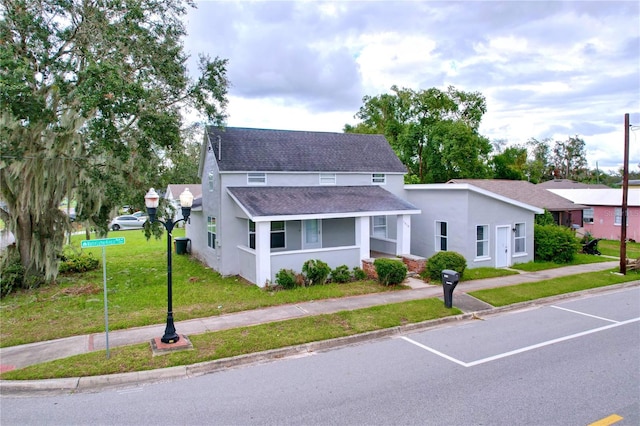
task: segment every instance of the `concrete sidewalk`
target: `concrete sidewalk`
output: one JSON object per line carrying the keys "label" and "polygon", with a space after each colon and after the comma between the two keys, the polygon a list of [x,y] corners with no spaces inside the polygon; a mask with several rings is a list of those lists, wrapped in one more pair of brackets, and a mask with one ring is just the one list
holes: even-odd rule
{"label": "concrete sidewalk", "polygon": [[[284,305],[223,315],[177,322],[176,327],[177,333],[189,336],[215,331],[283,320],[363,308],[420,299],[436,297],[443,298],[441,286],[427,284],[418,279],[410,278],[406,282],[412,290],[390,292],[308,302],[291,305]],[[0,348],[0,371],[6,371],[74,355],[106,349],[105,333],[95,333],[88,335],[77,336],[4,348]],[[472,291],[544,280],[557,277],[616,268],[618,261],[564,267],[542,271],[474,281],[463,282],[457,286],[453,296],[453,305],[466,313],[481,311],[493,307],[466,294]],[[155,325],[109,332],[109,348],[147,342],[164,334],[165,323]]]}

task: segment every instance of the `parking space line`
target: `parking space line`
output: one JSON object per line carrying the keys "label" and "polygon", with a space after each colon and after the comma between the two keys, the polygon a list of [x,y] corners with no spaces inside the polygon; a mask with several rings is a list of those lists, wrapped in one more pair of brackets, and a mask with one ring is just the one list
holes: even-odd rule
{"label": "parking space line", "polygon": [[624,418],[616,414],[613,414],[609,416],[595,422],[589,424],[588,426],[609,426],[623,419]]}
{"label": "parking space line", "polygon": [[435,349],[422,344],[405,336],[401,336],[402,339],[410,343],[448,360],[467,368],[493,361],[518,354],[565,341],[595,333],[640,321],[640,317],[623,321],[573,334],[566,336],[546,341],[514,350],[470,362],[464,362],[441,352]]}
{"label": "parking space line", "polygon": [[573,313],[597,319],[614,323],[619,323],[619,321],[614,320],[589,314],[582,312],[565,308],[554,305],[550,305],[550,307],[557,309],[562,310]]}

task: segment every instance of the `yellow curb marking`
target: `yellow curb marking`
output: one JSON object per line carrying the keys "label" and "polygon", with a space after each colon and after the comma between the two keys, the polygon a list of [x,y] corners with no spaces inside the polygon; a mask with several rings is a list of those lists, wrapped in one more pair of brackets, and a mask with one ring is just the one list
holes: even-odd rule
{"label": "yellow curb marking", "polygon": [[608,426],[613,424],[623,419],[624,418],[616,414],[613,414],[609,416],[597,421],[590,424],[587,426]]}

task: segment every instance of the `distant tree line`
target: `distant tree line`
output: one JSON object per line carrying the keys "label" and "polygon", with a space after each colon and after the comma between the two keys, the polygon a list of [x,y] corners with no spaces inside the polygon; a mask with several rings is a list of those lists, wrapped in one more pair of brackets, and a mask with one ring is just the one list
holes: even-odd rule
{"label": "distant tree line", "polygon": [[[390,93],[363,97],[363,104],[354,117],[360,120],[356,125],[346,124],[343,130],[348,133],[367,133],[384,134],[398,156],[407,168],[406,183],[440,183],[457,178],[487,178],[517,180],[526,180],[537,183],[553,179],[569,179],[580,182],[605,184],[614,187],[621,179],[621,173],[613,174],[587,168],[585,141],[576,134],[562,141],[553,141],[549,138],[539,140],[534,138],[521,145],[508,145],[508,141],[501,139],[491,142],[478,131],[483,116],[486,112],[486,100],[480,92],[465,92],[450,86],[445,90],[434,88],[419,90],[392,86]],[[630,178],[638,177],[640,173],[640,164],[638,172],[630,173]]]}

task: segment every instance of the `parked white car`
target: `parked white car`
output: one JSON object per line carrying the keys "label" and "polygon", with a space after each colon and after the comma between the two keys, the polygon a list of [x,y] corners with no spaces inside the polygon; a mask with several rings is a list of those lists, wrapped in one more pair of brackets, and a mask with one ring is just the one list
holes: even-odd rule
{"label": "parked white car", "polygon": [[147,219],[146,215],[140,218],[132,215],[124,215],[114,218],[110,223],[108,227],[114,231],[130,229],[139,229],[143,228]]}

